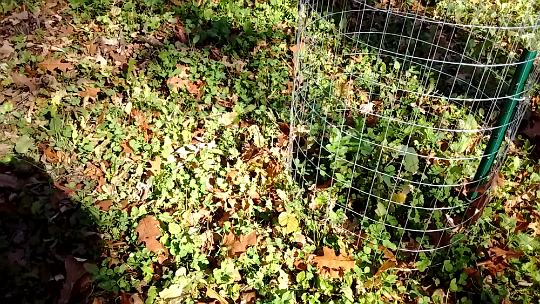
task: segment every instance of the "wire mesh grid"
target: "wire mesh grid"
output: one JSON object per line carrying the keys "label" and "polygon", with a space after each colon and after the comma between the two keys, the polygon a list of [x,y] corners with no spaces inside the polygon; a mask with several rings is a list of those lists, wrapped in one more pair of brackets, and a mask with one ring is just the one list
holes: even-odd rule
{"label": "wire mesh grid", "polygon": [[[523,89],[513,90],[519,68],[533,61],[534,57],[523,57],[524,51],[539,34],[539,20],[530,22],[498,16],[497,26],[475,24],[474,18],[467,24],[456,24],[454,16],[429,17],[426,9],[420,5],[406,11],[397,9],[387,0],[385,6],[374,6],[362,1],[301,0],[299,6],[299,25],[295,66],[295,82],[291,118],[291,165],[294,177],[313,198],[327,203],[329,210],[341,212],[342,218],[339,228],[361,237],[367,232],[400,251],[412,253],[428,252],[447,247],[465,238],[468,227],[477,220],[488,200],[490,190],[529,102],[527,95],[540,70],[535,67]],[[495,133],[501,133],[502,141],[495,149],[486,149]],[[493,159],[485,175],[478,175],[482,160]]]}

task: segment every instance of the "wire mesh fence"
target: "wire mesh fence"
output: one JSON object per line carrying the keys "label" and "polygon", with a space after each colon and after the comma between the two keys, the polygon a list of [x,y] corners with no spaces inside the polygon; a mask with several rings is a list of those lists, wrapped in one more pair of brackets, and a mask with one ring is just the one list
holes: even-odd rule
{"label": "wire mesh fence", "polygon": [[299,6],[300,19],[296,57],[296,70],[291,122],[291,163],[294,177],[313,199],[325,203],[328,209],[341,215],[340,228],[358,236],[374,235],[387,247],[410,253],[427,252],[447,247],[465,238],[468,226],[473,225],[483,211],[493,184],[497,182],[499,169],[528,105],[528,93],[539,74],[539,69],[534,67],[536,41],[540,41],[538,16],[517,18],[513,16],[497,15],[494,22],[486,22],[481,4],[460,18],[454,10],[431,11],[416,1],[408,7],[396,5],[393,0],[375,4],[359,1],[301,0]]}

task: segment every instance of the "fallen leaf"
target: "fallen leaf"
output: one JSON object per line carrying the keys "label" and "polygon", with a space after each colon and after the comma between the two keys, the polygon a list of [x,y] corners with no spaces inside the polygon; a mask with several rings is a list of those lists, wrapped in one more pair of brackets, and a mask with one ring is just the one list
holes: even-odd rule
{"label": "fallen leaf", "polygon": [[240,303],[243,304],[254,304],[256,301],[256,292],[245,292],[240,295]]}
{"label": "fallen leaf", "polygon": [[237,178],[239,174],[239,172],[237,171],[230,171],[226,173],[226,179],[229,184],[231,184],[235,183]]}
{"label": "fallen leaf", "polygon": [[84,171],[83,172],[84,174],[94,180],[98,180],[99,178],[100,177],[104,175],[103,171],[100,168],[89,162],[88,162]]}
{"label": "fallen leaf", "polygon": [[0,53],[1,57],[8,57],[15,51],[13,47],[12,48],[8,40],[4,40],[2,47],[0,47]]}
{"label": "fallen leaf", "polygon": [[47,146],[44,150],[43,152],[43,156],[45,156],[45,160],[50,163],[54,164],[59,162],[59,158],[55,150],[51,146]]}
{"label": "fallen leaf", "polygon": [[207,286],[207,290],[206,295],[209,299],[210,298],[217,300],[220,304],[228,304],[228,301],[224,298],[218,293],[216,292],[211,288]]}
{"label": "fallen leaf", "polygon": [[[323,247],[323,256],[317,256],[313,257],[312,262],[314,264],[321,270],[324,268],[334,269],[333,270],[345,271],[353,269],[355,265],[354,257],[348,254],[342,249],[338,256],[335,255],[334,249],[326,247]],[[342,275],[340,272],[340,276]]]}
{"label": "fallen leaf", "polygon": [[158,154],[153,161],[151,159],[149,162],[151,166],[151,167],[147,169],[152,172],[155,175],[159,174],[161,171],[161,158]]}
{"label": "fallen leaf", "polygon": [[376,274],[375,273],[375,277],[377,277],[383,272],[390,268],[396,267],[397,263],[395,259],[387,259],[379,268]]}
{"label": "fallen leaf", "polygon": [[138,294],[133,294],[131,297],[131,303],[134,304],[144,304],[144,302]]}
{"label": "fallen leaf", "polygon": [[290,51],[294,53],[298,52],[298,50],[303,51],[304,51],[305,47],[305,43],[303,42],[300,43],[295,45],[294,45],[289,48]]}
{"label": "fallen leaf", "polygon": [[493,247],[488,250],[492,258],[496,258],[501,257],[505,259],[512,259],[520,257],[523,255],[523,252],[517,252],[513,250],[505,250],[501,248],[497,247]]}
{"label": "fallen leaf", "polygon": [[10,175],[4,174],[0,174],[0,187],[5,188],[16,188],[18,183],[18,179],[15,177]]}
{"label": "fallen leaf", "polygon": [[112,204],[112,200],[101,200],[103,201],[98,201],[96,204],[96,206],[100,208],[101,210],[105,211],[109,211]]}
{"label": "fallen leaf", "polygon": [[16,73],[11,73],[10,76],[13,82],[14,83],[19,86],[25,86],[29,88],[31,92],[36,91],[37,87],[37,84],[35,80],[27,77],[23,75]]}
{"label": "fallen leaf", "polygon": [[222,240],[222,247],[232,247],[230,252],[232,255],[246,252],[248,246],[255,245],[257,244],[257,236],[256,231],[252,231],[252,232],[246,235],[235,236],[232,232],[225,236]]}
{"label": "fallen leaf", "polygon": [[251,125],[248,129],[249,133],[252,135],[255,146],[259,147],[260,148],[264,146],[264,138],[261,133],[259,127],[256,125]]}
{"label": "fallen leaf", "polygon": [[235,243],[236,239],[235,234],[232,232],[231,232],[224,237],[223,236],[222,242],[222,246],[226,247],[230,247],[231,246]]}
{"label": "fallen leaf", "polygon": [[159,297],[162,299],[170,299],[180,297],[183,293],[183,286],[178,284],[174,284],[163,290],[159,293]]}
{"label": "fallen leaf", "polygon": [[58,301],[59,304],[66,304],[70,302],[73,289],[78,280],[85,275],[87,271],[84,266],[84,263],[77,261],[72,255],[68,255],[65,260],[66,278],[63,285],[62,289],[60,293],[60,298]]}
{"label": "fallen leaf", "polygon": [[533,230],[533,235],[531,236],[535,237],[539,235],[540,235],[540,224],[539,222],[535,222],[533,223],[529,223],[528,228]]}
{"label": "fallen leaf", "polygon": [[209,219],[211,214],[210,210],[202,209],[196,212],[191,212],[189,211],[183,214],[183,218],[187,225],[188,226],[194,226],[199,223],[202,219]]}
{"label": "fallen leaf", "polygon": [[138,243],[144,242],[147,249],[157,254],[161,252],[166,250],[163,246],[157,239],[161,236],[160,228],[160,224],[153,216],[149,215],[140,221],[135,231],[138,233]]}
{"label": "fallen leaf", "polygon": [[178,64],[177,68],[181,70],[180,74],[174,76],[167,80],[166,84],[171,85],[177,90],[183,87],[185,87],[190,94],[198,95],[199,93],[199,86],[197,85],[193,82],[188,79],[184,79],[189,77],[189,74],[187,73],[188,67],[183,66]]}
{"label": "fallen leaf", "polygon": [[122,55],[112,51],[109,53],[113,60],[121,63],[126,63],[128,62],[125,56]]}
{"label": "fallen leaf", "polygon": [[100,88],[96,88],[88,87],[84,90],[86,91],[79,91],[78,94],[81,97],[85,98],[89,98],[93,100],[95,102],[97,99],[97,93],[101,92],[100,91]]}
{"label": "fallen leaf", "polygon": [[39,63],[38,62],[38,67],[44,71],[49,71],[54,72],[55,68],[65,73],[67,70],[75,68],[73,67],[75,66],[71,63],[65,63],[61,62],[61,59],[53,59],[51,58]]}
{"label": "fallen leaf", "polygon": [[238,113],[234,111],[230,112],[228,112],[223,114],[218,120],[218,123],[222,125],[227,126],[231,124],[237,119],[238,115]]}
{"label": "fallen leaf", "polygon": [[288,234],[298,231],[299,227],[299,222],[297,218],[294,214],[290,214],[286,212],[282,212],[278,217],[278,221],[281,226],[285,227],[285,233]]}
{"label": "fallen leaf", "polygon": [[69,36],[74,33],[74,30],[72,26],[68,25],[66,26],[64,26],[59,30],[58,35],[60,37],[65,37]]}
{"label": "fallen leaf", "polygon": [[187,44],[188,40],[187,40],[184,28],[182,25],[178,24],[177,26],[176,24],[176,30],[175,35],[178,40],[182,43]]}

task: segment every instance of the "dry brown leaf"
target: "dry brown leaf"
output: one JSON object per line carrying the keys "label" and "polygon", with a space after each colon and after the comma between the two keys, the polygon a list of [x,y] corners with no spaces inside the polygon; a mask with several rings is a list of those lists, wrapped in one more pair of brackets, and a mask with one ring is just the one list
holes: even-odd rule
{"label": "dry brown leaf", "polygon": [[533,230],[533,237],[540,235],[540,224],[539,222],[535,222],[533,223],[529,223],[528,228]]}
{"label": "dry brown leaf", "polygon": [[3,57],[7,57],[11,55],[15,50],[10,44],[8,40],[4,40],[2,47],[0,47],[0,56]]}
{"label": "dry brown leaf", "polygon": [[73,293],[77,292],[91,284],[91,280],[83,280],[88,271],[85,268],[83,263],[78,261],[71,255],[68,255],[65,260],[66,278],[63,285],[62,289],[60,293],[60,298],[57,303],[62,304],[66,304],[71,302],[71,298]]}
{"label": "dry brown leaf", "polygon": [[501,248],[497,247],[493,247],[488,250],[492,259],[495,258],[501,257],[504,259],[510,259],[517,258],[523,255],[523,252],[517,252],[513,250],[505,250]]}
{"label": "dry brown leaf", "polygon": [[218,244],[221,239],[221,236],[211,230],[207,230],[207,231],[201,234],[200,237],[202,241],[201,250],[204,253],[208,253],[215,249],[215,245]]}
{"label": "dry brown leaf", "polygon": [[189,212],[189,211],[183,214],[183,218],[187,225],[188,226],[193,226],[199,223],[200,220],[205,219],[209,219],[211,215],[211,212],[205,209],[202,209],[197,212]]}
{"label": "dry brown leaf", "polygon": [[236,180],[239,174],[239,172],[237,171],[228,171],[226,175],[226,179],[229,184],[232,184],[237,181]]}
{"label": "dry brown leaf", "polygon": [[182,43],[187,44],[188,41],[186,37],[185,31],[183,26],[179,24],[176,25],[176,30],[175,35],[178,40]]}
{"label": "dry brown leaf", "polygon": [[122,55],[112,51],[109,53],[113,60],[121,63],[127,63],[127,61],[126,57]]}
{"label": "dry brown leaf", "polygon": [[[193,82],[188,79],[184,79],[189,77],[189,74],[187,73],[188,67],[183,66],[181,65],[176,66],[181,70],[181,73],[170,78],[166,83],[171,85],[177,90],[183,87],[186,87],[187,91],[191,94],[198,95],[199,93],[199,86]],[[200,84],[200,81],[197,81],[198,84]]]}
{"label": "dry brown leaf", "polygon": [[94,298],[93,302],[91,303],[94,304],[101,304],[103,303],[102,298]]}
{"label": "dry brown leaf", "polygon": [[222,246],[226,247],[230,247],[231,246],[235,243],[236,239],[236,238],[233,232],[231,232],[224,237],[223,236],[222,242]]}
{"label": "dry brown leaf", "polygon": [[54,72],[55,68],[65,73],[67,70],[75,68],[73,67],[75,66],[71,63],[65,63],[61,62],[61,59],[54,59],[50,58],[40,63],[38,63],[38,67],[44,71],[49,71]]}
{"label": "dry brown leaf", "polygon": [[140,221],[136,230],[138,234],[138,243],[144,242],[147,249],[157,254],[161,252],[166,250],[163,246],[157,239],[161,236],[160,228],[160,224],[153,216],[149,215]]}
{"label": "dry brown leaf", "polygon": [[321,270],[324,268],[328,268],[332,270],[340,270],[345,271],[350,270],[354,267],[355,263],[353,255],[348,254],[342,249],[338,256],[335,255],[334,249],[326,247],[323,247],[323,256],[315,256],[312,261],[313,265],[314,264]]}
{"label": "dry brown leaf", "polygon": [[37,83],[36,83],[35,79],[32,79],[20,74],[16,73],[11,73],[10,76],[12,80],[16,85],[23,86],[27,86],[30,90],[31,92],[36,91],[37,87]]}
{"label": "dry brown leaf", "polygon": [[392,268],[396,266],[397,264],[395,259],[388,259],[380,266],[376,274],[375,273],[375,277],[377,277],[383,272],[390,268]]}
{"label": "dry brown leaf", "polygon": [[296,53],[298,50],[303,51],[305,48],[305,44],[306,43],[302,42],[299,44],[294,45],[289,48],[293,53]]}
{"label": "dry brown leaf", "polygon": [[240,303],[243,304],[254,304],[256,301],[256,292],[252,291],[254,292],[246,292],[241,294],[240,297]]}
{"label": "dry brown leaf", "polygon": [[158,154],[153,161],[149,161],[149,162],[151,166],[150,168],[146,168],[150,171],[155,175],[159,174],[161,170],[161,158]]}
{"label": "dry brown leaf", "polygon": [[81,97],[85,98],[87,97],[95,101],[97,100],[97,93],[101,92],[100,91],[100,88],[96,88],[88,87],[84,90],[86,91],[79,91],[78,94]]}
{"label": "dry brown leaf", "polygon": [[207,287],[206,297],[211,298],[216,300],[221,304],[228,304],[228,301],[224,298],[218,293],[208,286]]}
{"label": "dry brown leaf", "polygon": [[109,211],[112,204],[112,200],[101,200],[103,201],[98,201],[96,204],[96,206],[100,208],[101,210],[105,211]]}
{"label": "dry brown leaf", "polygon": [[98,178],[104,175],[103,171],[100,168],[89,162],[86,165],[86,167],[83,173],[87,176],[95,180],[96,180],[100,179]]}
{"label": "dry brown leaf", "polygon": [[48,146],[43,150],[43,153],[44,159],[42,157],[42,160],[46,160],[48,162],[54,164],[59,162],[59,158],[56,152],[53,148],[54,147]]}
{"label": "dry brown leaf", "polygon": [[246,235],[241,235],[237,237],[236,236],[236,241],[232,244],[231,253],[234,254],[242,253],[247,251],[247,247],[252,245],[256,245],[257,243],[257,236],[256,231],[252,231],[252,232]]}
{"label": "dry brown leaf", "polygon": [[53,183],[56,187],[64,192],[70,196],[72,196],[77,190],[77,188],[73,189],[62,185],[59,181],[54,181]]}

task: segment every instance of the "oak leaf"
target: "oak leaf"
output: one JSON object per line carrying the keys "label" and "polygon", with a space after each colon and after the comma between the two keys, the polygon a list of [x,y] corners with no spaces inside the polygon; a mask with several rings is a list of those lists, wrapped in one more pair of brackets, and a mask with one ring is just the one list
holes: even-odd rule
{"label": "oak leaf", "polygon": [[183,66],[178,64],[177,68],[181,70],[180,74],[174,76],[167,80],[166,84],[169,85],[169,84],[173,86],[177,90],[183,87],[185,87],[190,94],[198,95],[199,93],[199,86],[193,82],[188,79],[184,79],[189,77],[189,74],[187,73],[188,67]]}
{"label": "oak leaf", "polygon": [[65,73],[69,69],[73,69],[74,65],[71,63],[65,63],[61,62],[61,59],[48,59],[40,63],[38,63],[38,67],[44,71],[49,71],[54,72],[55,68]]}
{"label": "oak leaf", "polygon": [[96,206],[100,208],[101,210],[105,211],[109,211],[112,204],[112,200],[101,200],[103,201],[98,201],[96,204]]}
{"label": "oak leaf", "polygon": [[345,271],[353,269],[355,265],[354,257],[352,255],[348,254],[342,249],[339,255],[337,257],[333,248],[323,247],[323,255],[313,257],[312,262],[314,264],[321,270],[327,268],[334,271],[331,272],[332,277],[339,277],[342,275],[339,273],[336,274],[336,270],[340,271]]}
{"label": "oak leaf", "polygon": [[144,242],[147,249],[157,254],[158,254],[162,251],[167,251],[164,247],[157,239],[161,236],[161,232],[159,228],[160,224],[151,214],[142,219],[137,226],[136,231],[138,234],[138,242],[140,243]]}
{"label": "oak leaf", "polygon": [[26,86],[30,89],[31,93],[37,89],[37,84],[35,80],[35,79],[28,78],[27,76],[16,73],[11,73],[10,76],[13,82],[14,83],[19,86]]}
{"label": "oak leaf", "polygon": [[87,97],[95,101],[97,100],[97,93],[101,92],[100,91],[100,88],[96,88],[88,87],[84,90],[86,91],[79,91],[78,94],[80,97],[87,98]]}

